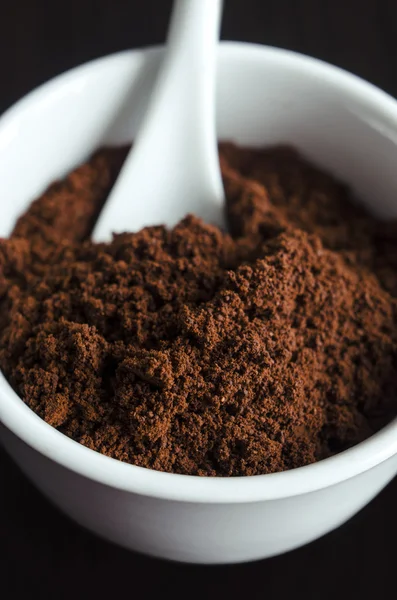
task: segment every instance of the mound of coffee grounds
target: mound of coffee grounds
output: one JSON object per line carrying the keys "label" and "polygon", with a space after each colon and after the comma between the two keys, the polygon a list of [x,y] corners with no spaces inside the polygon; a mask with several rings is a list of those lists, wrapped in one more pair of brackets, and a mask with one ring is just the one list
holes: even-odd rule
{"label": "mound of coffee grounds", "polygon": [[397,413],[397,327],[396,226],[377,222],[357,206],[345,186],[312,166],[290,148],[251,150],[224,144],[219,148],[227,200],[228,235],[189,214],[172,231],[160,226],[114,236],[110,244],[93,244],[88,236],[129,149],[103,149],[61,181],[56,182],[19,218],[11,238],[0,240],[0,366],[20,397],[45,421],[78,442],[114,458],[148,468],[191,475],[226,476],[265,474],[305,465],[341,451],[368,437]]}

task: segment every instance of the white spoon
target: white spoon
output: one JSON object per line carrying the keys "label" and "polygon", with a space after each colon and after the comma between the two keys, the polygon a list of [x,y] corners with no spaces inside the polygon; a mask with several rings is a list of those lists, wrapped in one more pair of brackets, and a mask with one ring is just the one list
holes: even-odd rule
{"label": "white spoon", "polygon": [[189,213],[194,213],[210,224],[224,225],[224,195],[218,159],[215,123],[215,81],[216,53],[222,6],[222,0],[175,0],[169,30],[164,60],[150,100],[148,108],[131,150],[93,231],[93,239],[97,241],[109,241],[112,232],[135,231],[149,225],[162,224],[172,226]]}

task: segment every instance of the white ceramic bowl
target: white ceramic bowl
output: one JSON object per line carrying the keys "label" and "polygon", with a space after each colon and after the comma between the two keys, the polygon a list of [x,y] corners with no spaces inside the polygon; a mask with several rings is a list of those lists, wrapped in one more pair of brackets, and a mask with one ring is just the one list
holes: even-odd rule
{"label": "white ceramic bowl", "polygon": [[[283,473],[243,478],[203,478],[161,473],[118,462],[84,447],[62,435],[39,418],[18,397],[0,375],[0,402],[1,436],[6,449],[32,481],[66,513],[85,527],[123,546],[160,557],[198,563],[218,563],[246,561],[281,553],[317,538],[346,521],[376,495],[397,472],[397,421],[352,449],[316,464]],[[347,181],[370,207],[386,217],[397,217],[397,103],[379,90],[353,76],[321,62],[281,50],[245,44],[225,43],[220,45],[217,108],[219,139],[233,139],[243,144],[293,143],[312,159]],[[51,181],[67,172],[103,143],[119,143],[133,138],[161,56],[160,48],[121,53],[90,63],[59,77],[30,94],[12,108],[0,119],[0,235],[8,235],[16,218]]]}

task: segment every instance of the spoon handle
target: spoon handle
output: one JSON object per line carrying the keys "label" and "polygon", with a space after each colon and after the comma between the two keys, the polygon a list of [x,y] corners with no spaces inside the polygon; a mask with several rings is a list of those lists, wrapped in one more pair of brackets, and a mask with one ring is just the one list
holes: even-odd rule
{"label": "spoon handle", "polygon": [[171,227],[188,213],[196,213],[209,222],[223,226],[223,189],[218,160],[215,121],[215,84],[216,54],[223,0],[175,0],[168,35],[165,56],[144,117],[129,155],[96,225],[93,237],[97,240],[108,239],[111,232],[138,230],[144,226],[163,223]]}
{"label": "spoon handle", "polygon": [[222,0],[174,0],[173,8],[167,38],[167,52],[164,61],[164,78],[168,77],[170,71],[174,69],[177,77],[179,72],[178,60],[188,63],[190,70],[201,69],[194,76],[194,81],[197,88],[202,89],[201,78],[208,70],[214,71],[216,43],[218,39],[222,6]]}

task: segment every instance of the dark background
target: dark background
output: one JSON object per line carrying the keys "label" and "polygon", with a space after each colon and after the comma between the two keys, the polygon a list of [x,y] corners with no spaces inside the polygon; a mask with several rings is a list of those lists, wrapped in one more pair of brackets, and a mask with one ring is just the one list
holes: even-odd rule
{"label": "dark background", "polygon": [[[60,514],[30,485],[0,448],[0,597],[6,599],[91,599],[135,597],[150,598],[266,598],[349,599],[386,598],[395,587],[397,523],[397,478],[383,493],[348,524],[309,546],[283,556],[251,564],[226,567],[185,566],[149,559],[112,546],[82,530]],[[171,2],[166,0],[74,0],[64,1],[24,0],[0,0],[0,112],[34,87],[63,71],[93,58],[127,48],[160,43],[164,40]],[[221,38],[262,43],[288,48],[318,57],[345,68],[369,80],[393,95],[397,96],[397,1],[393,0],[226,0]]]}

